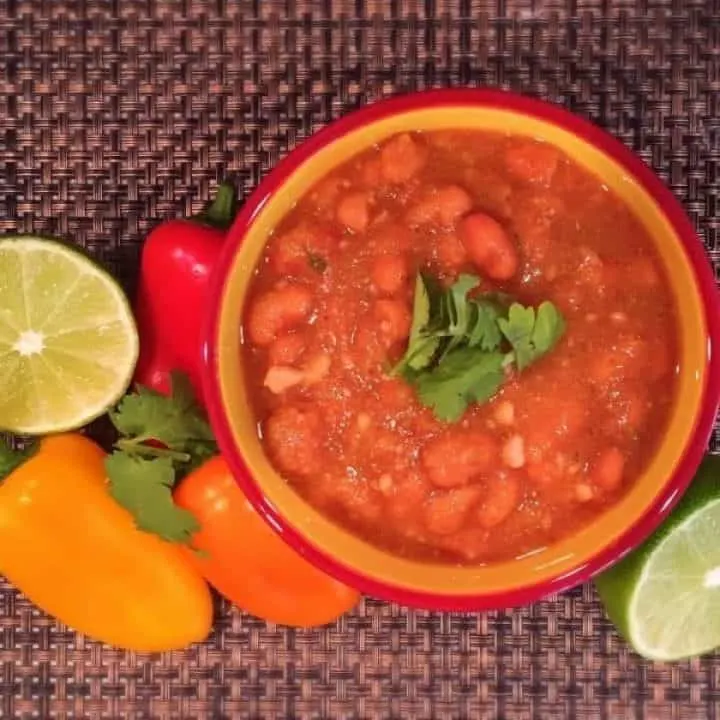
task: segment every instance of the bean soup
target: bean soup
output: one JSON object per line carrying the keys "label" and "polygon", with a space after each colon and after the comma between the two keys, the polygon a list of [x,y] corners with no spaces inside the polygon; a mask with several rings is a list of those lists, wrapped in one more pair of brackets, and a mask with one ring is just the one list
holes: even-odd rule
{"label": "bean soup", "polygon": [[[263,446],[277,471],[313,506],[372,543],[404,557],[435,562],[485,563],[520,557],[579,530],[619,499],[642,471],[658,445],[674,401],[677,357],[675,314],[669,285],[648,233],[622,201],[597,178],[554,147],[534,139],[481,131],[450,130],[394,136],[343,164],[309,190],[270,237],[252,283],[244,317],[243,349],[248,387]],[[431,285],[449,329],[435,330],[439,345],[418,324]],[[487,306],[493,314],[487,335],[473,345],[471,328],[457,341],[457,324],[470,313],[476,330]],[[442,396],[430,396],[422,380],[432,371],[444,383]],[[514,321],[531,323],[523,339],[511,334]],[[551,332],[542,352],[525,352],[540,347],[539,332]],[[427,350],[424,371],[416,361]]]}

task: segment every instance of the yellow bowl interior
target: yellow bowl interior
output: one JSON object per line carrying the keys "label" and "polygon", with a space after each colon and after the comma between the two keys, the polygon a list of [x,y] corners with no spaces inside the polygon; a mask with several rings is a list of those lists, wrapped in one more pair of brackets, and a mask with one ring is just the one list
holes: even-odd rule
{"label": "yellow bowl interior", "polygon": [[[688,260],[669,222],[653,199],[614,159],[573,133],[545,121],[509,110],[462,106],[445,106],[407,112],[382,119],[333,141],[298,168],[258,212],[250,230],[232,263],[219,311],[218,366],[222,401],[234,439],[260,489],[279,514],[309,542],[353,571],[379,582],[420,592],[460,595],[502,592],[571,573],[642,516],[672,474],[691,435],[701,400],[706,364],[706,332],[703,307]],[[374,547],[338,526],[307,504],[270,465],[260,444],[243,377],[242,357],[238,350],[241,340],[240,319],[248,285],[269,233],[312,185],[351,156],[397,132],[412,130],[426,131],[451,128],[490,130],[541,138],[555,145],[598,176],[627,203],[655,239],[673,289],[679,318],[679,346],[680,376],[677,397],[664,441],[644,474],[615,506],[577,533],[537,553],[515,560],[481,567],[427,564],[400,558]]]}

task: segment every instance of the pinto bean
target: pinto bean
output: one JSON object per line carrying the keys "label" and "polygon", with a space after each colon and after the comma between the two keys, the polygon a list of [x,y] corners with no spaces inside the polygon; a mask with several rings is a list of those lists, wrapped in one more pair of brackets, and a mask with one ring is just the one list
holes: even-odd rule
{"label": "pinto bean", "polygon": [[312,311],[313,301],[313,295],[308,288],[297,285],[288,285],[270,290],[257,297],[251,305],[247,318],[246,328],[250,341],[258,346],[269,346],[282,334],[306,321]]}
{"label": "pinto bean", "polygon": [[311,258],[315,256],[325,258],[332,247],[336,244],[337,238],[328,228],[320,224],[302,224],[271,239],[269,246],[268,260],[272,269],[279,275],[306,276],[318,272],[312,268]]}
{"label": "pinto bean", "polygon": [[516,273],[519,263],[518,253],[508,234],[502,226],[490,216],[483,213],[472,213],[461,220],[459,227],[459,235],[473,263],[491,279],[496,280],[508,280]]}
{"label": "pinto bean", "polygon": [[406,258],[400,254],[388,254],[377,257],[372,264],[371,273],[371,279],[376,288],[381,292],[390,295],[398,294],[406,285],[409,274],[408,264]]}
{"label": "pinto bean", "polygon": [[323,423],[319,412],[312,407],[284,405],[278,408],[268,417],[264,424],[264,434],[270,454],[281,471],[296,475],[308,476],[321,471],[321,456],[320,450],[324,434]]}
{"label": "pinto bean", "polygon": [[498,473],[489,478],[485,484],[485,491],[484,498],[477,511],[477,520],[481,527],[488,529],[503,523],[517,507],[520,497],[520,484],[518,479],[514,474]]}
{"label": "pinto bean", "polygon": [[467,523],[468,527],[463,528],[457,532],[450,535],[440,536],[433,538],[438,546],[452,553],[469,562],[475,562],[484,557],[489,545],[488,540],[491,535],[488,530]]}
{"label": "pinto bean", "polygon": [[424,525],[431,532],[438,535],[448,535],[460,531],[471,509],[483,497],[483,489],[476,485],[436,493],[429,499],[424,510]]}
{"label": "pinto bean", "polygon": [[408,339],[412,320],[410,309],[406,303],[399,300],[383,299],[375,301],[373,308],[373,314],[379,324],[379,329],[382,337],[391,345]]}
{"label": "pinto bean", "polygon": [[361,233],[365,231],[370,221],[370,204],[371,196],[366,192],[350,192],[342,198],[338,205],[336,215],[338,222],[356,233]]}
{"label": "pinto bean", "polygon": [[427,160],[427,150],[409,135],[409,134],[405,133],[391,138],[381,149],[381,176],[386,182],[394,184],[401,184],[410,180],[422,170]]}
{"label": "pinto bean", "polygon": [[301,333],[297,332],[295,333],[290,333],[277,337],[268,348],[268,361],[271,366],[280,365],[293,365],[297,362],[304,352],[306,347],[306,337]]}
{"label": "pinto bean", "polygon": [[469,194],[461,187],[457,185],[447,185],[424,194],[417,203],[408,210],[406,218],[410,225],[420,225],[437,224],[445,227],[453,225],[456,220],[472,209],[472,200]]}
{"label": "pinto bean", "polygon": [[303,382],[308,385],[311,385],[319,382],[327,376],[330,370],[332,362],[330,355],[320,352],[313,355],[304,363],[302,368],[303,376]]}
{"label": "pinto bean", "polygon": [[455,233],[449,233],[438,236],[436,247],[437,260],[440,267],[447,272],[455,272],[461,269],[464,264],[468,262],[468,254],[464,244],[463,244]]}
{"label": "pinto bean", "polygon": [[440,488],[448,488],[466,485],[472,478],[489,470],[496,460],[498,452],[497,445],[490,435],[479,432],[460,432],[454,431],[438,437],[430,441],[424,448],[421,455],[422,466],[431,483]]}

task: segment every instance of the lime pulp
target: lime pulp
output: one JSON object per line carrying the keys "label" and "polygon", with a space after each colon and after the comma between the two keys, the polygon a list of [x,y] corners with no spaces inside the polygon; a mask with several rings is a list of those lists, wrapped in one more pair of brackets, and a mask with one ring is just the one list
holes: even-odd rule
{"label": "lime pulp", "polygon": [[0,237],[0,428],[16,433],[35,434],[58,432],[80,427],[103,413],[119,399],[128,387],[138,356],[138,336],[132,312],[123,290],[111,276],[85,255],[60,241],[30,236]]}

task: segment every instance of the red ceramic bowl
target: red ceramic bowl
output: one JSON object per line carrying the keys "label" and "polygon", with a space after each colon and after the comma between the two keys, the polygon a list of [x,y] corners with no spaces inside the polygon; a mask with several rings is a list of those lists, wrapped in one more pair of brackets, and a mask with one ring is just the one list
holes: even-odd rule
{"label": "red ceramic bowl", "polygon": [[[241,487],[256,508],[290,544],[320,568],[371,595],[409,605],[442,609],[489,609],[527,602],[578,584],[614,562],[642,541],[665,517],[688,484],[703,455],[717,411],[720,392],[720,361],[714,349],[720,339],[720,305],[714,279],[701,245],[678,202],[658,178],[628,149],[598,128],[554,106],[501,91],[467,89],[423,92],[379,102],[338,120],[299,146],[266,177],[244,206],[233,227],[215,274],[207,324],[205,387],[211,421],[222,449]],[[270,465],[259,442],[243,378],[240,319],[248,285],[269,233],[310,186],[346,159],[398,131],[472,127],[544,138],[593,172],[622,197],[654,239],[672,287],[678,311],[679,357],[679,389],[665,437],[645,472],[618,502],[584,529],[530,557],[479,567],[422,564],[386,553],[340,528],[301,499]]]}

